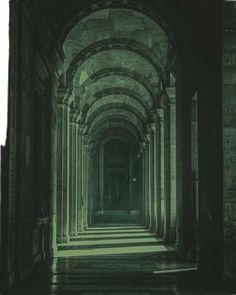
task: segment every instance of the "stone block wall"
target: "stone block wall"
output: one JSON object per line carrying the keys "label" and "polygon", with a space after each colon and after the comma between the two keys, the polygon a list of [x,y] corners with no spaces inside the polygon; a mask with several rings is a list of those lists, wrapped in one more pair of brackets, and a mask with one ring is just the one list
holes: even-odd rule
{"label": "stone block wall", "polygon": [[225,252],[225,274],[230,275],[236,275],[236,198],[236,20],[236,5],[232,2],[225,2],[224,7],[223,39],[223,49],[222,51],[223,55],[222,59],[223,63],[222,71],[223,89],[223,141],[224,163],[224,220]]}
{"label": "stone block wall", "polygon": [[3,195],[1,211],[6,212],[1,226],[2,230],[1,244],[0,273],[1,280],[0,285],[9,286],[21,281],[31,273],[35,265],[43,260],[51,250],[49,240],[49,230],[50,222],[49,217],[52,211],[52,192],[55,188],[55,179],[51,178],[55,156],[51,157],[53,146],[53,139],[56,135],[56,110],[55,87],[54,83],[58,74],[56,69],[62,55],[58,51],[58,57],[52,48],[52,38],[48,24],[46,24],[36,1],[28,1],[10,0],[10,52],[9,75],[9,107],[7,143],[3,153],[4,158],[5,172],[2,191]]}

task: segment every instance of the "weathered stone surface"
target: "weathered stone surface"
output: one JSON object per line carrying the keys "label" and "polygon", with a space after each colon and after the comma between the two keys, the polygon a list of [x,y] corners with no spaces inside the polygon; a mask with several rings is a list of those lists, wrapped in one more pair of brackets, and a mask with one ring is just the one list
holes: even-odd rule
{"label": "weathered stone surface", "polygon": [[236,273],[236,227],[236,101],[235,97],[236,93],[236,77],[235,72],[236,58],[236,41],[235,34],[229,30],[235,28],[235,20],[232,16],[236,14],[236,11],[232,4],[227,4],[224,8],[224,28],[228,28],[223,33],[223,74],[223,120],[223,140],[224,162],[224,223],[225,245],[225,269],[226,273]]}

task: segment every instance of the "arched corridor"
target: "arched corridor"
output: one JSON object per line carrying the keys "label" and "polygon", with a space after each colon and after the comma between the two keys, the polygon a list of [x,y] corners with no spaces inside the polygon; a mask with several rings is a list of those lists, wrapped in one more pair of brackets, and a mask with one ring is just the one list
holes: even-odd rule
{"label": "arched corridor", "polygon": [[[177,212],[176,191],[176,94],[175,79],[168,70],[169,41],[167,35],[156,21],[149,16],[134,9],[122,8],[106,8],[96,10],[79,21],[66,36],[63,47],[65,54],[63,72],[60,77],[60,84],[57,90],[57,186],[56,209],[56,250],[61,257],[60,249],[68,243],[67,249],[71,248],[70,244],[71,240],[89,227],[94,226],[99,222],[130,221],[135,220],[164,241],[178,244],[182,237],[181,231],[176,240],[176,216]],[[188,209],[191,217],[187,223],[192,223],[191,234],[195,237],[194,231],[198,225],[196,206],[198,199],[197,194],[189,197]],[[193,99],[191,119],[193,148],[197,145],[197,131],[194,125],[196,100]],[[192,155],[194,167],[192,173],[195,173],[194,184],[197,182],[197,152],[195,148]],[[197,251],[197,244],[192,244],[188,254],[188,259],[192,260]],[[73,255],[80,254],[74,251]]]}
{"label": "arched corridor", "polygon": [[[224,3],[224,13],[230,21],[221,23],[221,1],[187,1],[117,0],[101,1],[11,0],[8,133],[6,146],[2,148],[2,186],[0,234],[0,286],[3,295],[36,294],[54,295],[135,294],[222,294],[235,291],[235,196],[235,103],[233,99],[234,80],[228,79],[234,65],[233,53],[235,49],[229,36],[234,30],[232,3]],[[225,50],[222,69],[221,37],[223,28]]]}

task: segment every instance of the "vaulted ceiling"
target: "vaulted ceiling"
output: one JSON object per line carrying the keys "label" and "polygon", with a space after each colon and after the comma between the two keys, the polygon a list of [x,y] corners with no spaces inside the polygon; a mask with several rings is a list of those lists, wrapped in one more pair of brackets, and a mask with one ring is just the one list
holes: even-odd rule
{"label": "vaulted ceiling", "polygon": [[74,94],[73,108],[79,113],[81,123],[87,125],[87,131],[92,142],[99,142],[104,137],[117,135],[127,138],[138,146],[146,131],[146,125],[151,122],[151,110],[160,107],[160,94],[164,86],[168,83],[170,72],[169,67],[170,42],[167,35],[156,21],[147,15],[130,8],[111,8],[98,9],[80,18],[66,35],[63,45],[65,55],[64,66],[64,72],[61,78],[63,84],[71,90]]}

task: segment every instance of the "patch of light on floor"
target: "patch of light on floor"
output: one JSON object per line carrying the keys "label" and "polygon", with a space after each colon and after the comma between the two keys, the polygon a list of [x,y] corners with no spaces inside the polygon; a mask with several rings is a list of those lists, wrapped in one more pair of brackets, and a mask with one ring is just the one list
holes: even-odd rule
{"label": "patch of light on floor", "polygon": [[87,229],[86,230],[86,231],[101,230],[115,230],[118,229],[116,230],[130,229],[128,230],[133,229],[144,229],[144,227],[142,226],[136,225],[138,226],[132,225],[117,226],[113,226],[112,224],[109,226],[104,226],[101,224],[100,226],[92,227],[91,227]]}
{"label": "patch of light on floor", "polygon": [[78,238],[82,239],[91,238],[111,238],[122,237],[120,238],[129,237],[153,237],[156,235],[148,232],[144,232],[142,233],[121,233],[109,234],[104,233],[100,234],[93,234],[89,235],[85,234],[78,235]]}
{"label": "patch of light on floor", "polygon": [[104,248],[100,249],[82,250],[72,250],[58,251],[56,255],[58,257],[63,257],[68,256],[66,257],[79,256],[84,256],[105,255],[109,255],[124,254],[128,254],[149,253],[154,253],[167,252],[168,250],[165,246],[161,245],[158,246],[156,245],[152,246],[130,247],[120,247],[108,248],[104,249]]}
{"label": "patch of light on floor", "polygon": [[178,269],[173,269],[159,270],[153,271],[153,274],[157,274],[168,273],[177,273],[182,272],[195,271],[198,269],[196,268],[176,268]]}
{"label": "patch of light on floor", "polygon": [[101,240],[83,241],[74,241],[67,244],[62,244],[59,246],[72,246],[79,245],[77,246],[95,245],[100,245],[119,244],[125,244],[130,243],[128,244],[140,243],[144,243],[142,244],[153,242],[157,242],[159,241],[155,238],[149,237],[151,238],[136,238],[132,239],[126,238],[128,239],[121,238],[113,240],[107,239],[109,240]]}
{"label": "patch of light on floor", "polygon": [[141,228],[134,229],[132,228],[129,229],[125,228],[126,229],[121,228],[117,229],[118,228],[111,228],[108,230],[109,229],[104,230],[104,228],[97,228],[95,229],[87,229],[86,232],[87,234],[91,234],[95,233],[97,234],[106,232],[107,233],[112,233],[116,232],[118,233],[120,232],[125,233],[134,232],[132,233],[139,232],[148,232],[148,230]]}

